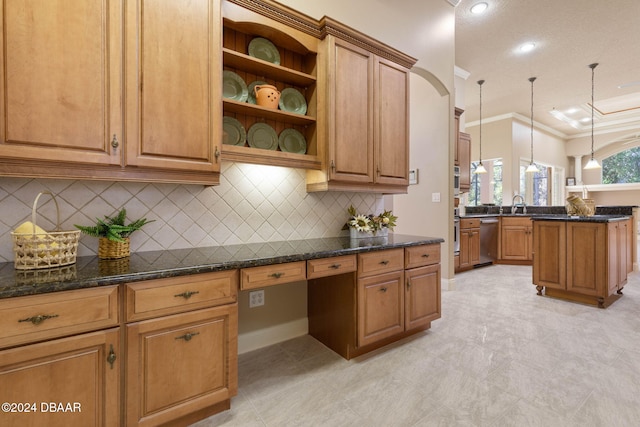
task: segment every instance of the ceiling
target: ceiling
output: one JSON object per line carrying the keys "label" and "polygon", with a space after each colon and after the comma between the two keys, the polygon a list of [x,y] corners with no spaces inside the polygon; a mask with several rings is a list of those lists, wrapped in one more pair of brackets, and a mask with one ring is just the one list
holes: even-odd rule
{"label": "ceiling", "polygon": [[[483,78],[482,93],[482,120],[505,114],[516,113],[529,119],[531,115],[531,88],[530,77],[538,77],[534,83],[534,121],[550,127],[567,139],[590,133],[591,71],[588,64],[599,63],[595,70],[595,127],[598,133],[614,129],[635,129],[640,134],[640,0],[461,0],[456,8],[456,66],[469,73],[465,87],[465,120],[467,124],[479,119],[479,88],[477,81]],[[471,6],[482,1],[488,3],[488,8],[481,16],[470,13]],[[550,112],[554,109],[576,121],[573,126],[554,117]],[[528,41],[536,43],[535,49],[525,55],[517,50],[520,45]],[[578,109],[574,112],[566,112],[573,107]]]}

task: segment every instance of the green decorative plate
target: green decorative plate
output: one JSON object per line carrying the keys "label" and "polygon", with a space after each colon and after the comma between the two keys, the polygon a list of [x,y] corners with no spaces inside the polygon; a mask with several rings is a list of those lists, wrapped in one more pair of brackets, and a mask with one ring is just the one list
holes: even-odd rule
{"label": "green decorative plate", "polygon": [[280,57],[279,52],[275,45],[270,41],[264,38],[258,37],[252,39],[248,47],[248,52],[250,56],[267,61],[268,62],[279,65],[280,63]]}
{"label": "green decorative plate", "polygon": [[236,119],[228,116],[223,116],[223,144],[232,145],[243,146],[246,140],[246,132],[244,128],[240,122]]}
{"label": "green decorative plate", "polygon": [[265,123],[256,123],[251,126],[248,132],[248,142],[251,147],[270,150],[276,150],[278,146],[278,137],[274,129]]}
{"label": "green decorative plate", "polygon": [[258,85],[266,85],[267,83],[263,81],[256,80],[256,81],[251,82],[248,86],[248,95],[247,102],[253,104],[257,104],[256,98],[255,96],[254,87]]}
{"label": "green decorative plate", "polygon": [[305,115],[307,110],[307,104],[305,99],[303,95],[297,90],[293,88],[286,88],[281,92],[281,96],[279,102],[279,108],[283,111]]}
{"label": "green decorative plate", "polygon": [[248,95],[248,89],[245,82],[240,76],[233,72],[228,70],[223,70],[223,97],[235,100],[241,102],[246,102]]}
{"label": "green decorative plate", "polygon": [[306,153],[306,140],[304,136],[298,131],[292,128],[287,128],[280,133],[279,140],[279,144],[280,150],[284,152],[304,154]]}

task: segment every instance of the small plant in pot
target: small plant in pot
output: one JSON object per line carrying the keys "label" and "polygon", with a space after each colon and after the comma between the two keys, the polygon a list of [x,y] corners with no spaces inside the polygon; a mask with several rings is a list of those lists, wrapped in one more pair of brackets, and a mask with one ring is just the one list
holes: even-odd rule
{"label": "small plant in pot", "polygon": [[111,217],[107,216],[103,219],[97,219],[96,226],[85,226],[75,225],[80,231],[90,236],[99,237],[98,256],[101,259],[114,259],[126,257],[130,255],[130,241],[129,236],[135,231],[139,230],[146,224],[154,221],[141,218],[125,226],[126,212],[125,208],[122,208],[117,215]]}

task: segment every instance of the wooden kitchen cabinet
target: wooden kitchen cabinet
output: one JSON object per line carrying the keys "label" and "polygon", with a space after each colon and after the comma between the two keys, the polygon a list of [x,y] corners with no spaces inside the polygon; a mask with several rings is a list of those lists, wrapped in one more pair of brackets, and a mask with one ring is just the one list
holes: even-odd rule
{"label": "wooden kitchen cabinet", "polygon": [[500,262],[523,264],[530,265],[532,260],[533,246],[533,229],[530,217],[513,217],[505,216],[501,218],[501,229]]}
{"label": "wooden kitchen cabinet", "polygon": [[459,270],[462,271],[470,269],[480,261],[480,220],[476,218],[462,218],[460,222],[460,242],[459,265]]}
{"label": "wooden kitchen cabinet", "polygon": [[363,354],[421,330],[428,329],[433,321],[441,316],[440,280],[440,244],[430,244],[398,249],[385,250],[358,254],[357,273],[350,271],[330,276],[319,277],[308,281],[308,304],[309,334],[347,359]]}
{"label": "wooden kitchen cabinet", "polygon": [[6,101],[0,104],[0,128],[3,138],[0,142],[0,175],[8,176],[127,181],[175,182],[215,185],[219,183],[222,111],[220,78],[221,61],[220,0],[207,0],[164,2],[145,2],[143,15],[141,1],[54,0],[45,2],[19,2],[4,0],[0,12],[4,25],[0,73],[0,96]]}
{"label": "wooden kitchen cabinet", "polygon": [[459,153],[459,147],[460,125],[460,118],[464,111],[465,110],[455,107],[454,112],[454,134],[455,138],[454,147],[454,166],[460,166]]}
{"label": "wooden kitchen cabinet", "polygon": [[319,155],[323,162],[323,171],[307,171],[307,191],[361,191],[391,193],[406,193],[408,184],[409,139],[409,69],[416,60],[326,17],[322,21],[327,36],[321,42],[320,57],[324,59],[319,69],[319,79],[327,83],[327,90],[319,93],[319,109],[318,113],[320,140],[325,144],[319,146]]}
{"label": "wooden kitchen cabinet", "polygon": [[[120,424],[120,394],[121,360],[118,309],[118,287],[112,286],[103,288],[85,289],[13,298],[0,301],[0,311],[2,315],[0,333],[0,385],[0,401],[34,405],[29,413],[0,412],[0,426],[111,426]],[[61,402],[66,408],[69,402],[72,412],[56,412],[49,409],[48,402]]]}
{"label": "wooden kitchen cabinet", "polygon": [[618,298],[627,280],[627,252],[630,248],[627,241],[629,220],[605,223],[586,222],[534,221],[534,249],[533,282],[541,296],[544,289],[545,295],[606,307]]}
{"label": "wooden kitchen cabinet", "polygon": [[[317,79],[318,45],[318,33],[311,30],[319,23],[281,4],[268,2],[269,7],[256,9],[253,2],[238,1],[223,1],[223,69],[232,71],[242,78],[247,86],[256,81],[276,86],[279,91],[292,87],[304,96],[307,106],[306,112],[301,114],[263,107],[247,102],[240,102],[230,99],[223,99],[223,115],[238,119],[247,132],[254,123],[267,123],[279,134],[286,129],[292,128],[304,135],[307,145],[305,153],[288,153],[280,149],[268,150],[251,147],[248,141],[238,146],[225,144],[221,147],[223,160],[320,170],[321,164],[317,154],[317,94],[322,83]],[[263,37],[275,44],[280,56],[280,64],[274,64],[249,56],[248,45],[256,37]]]}
{"label": "wooden kitchen cabinet", "polygon": [[127,323],[126,328],[126,346],[127,357],[125,379],[125,418],[127,426],[153,426],[168,423],[188,424],[230,407],[230,398],[237,394],[237,294],[239,273],[236,269],[181,277],[138,282],[125,285]]}
{"label": "wooden kitchen cabinet", "polygon": [[460,131],[458,139],[458,155],[460,170],[460,192],[467,192],[470,190],[471,176],[470,172],[471,160],[471,135]]}

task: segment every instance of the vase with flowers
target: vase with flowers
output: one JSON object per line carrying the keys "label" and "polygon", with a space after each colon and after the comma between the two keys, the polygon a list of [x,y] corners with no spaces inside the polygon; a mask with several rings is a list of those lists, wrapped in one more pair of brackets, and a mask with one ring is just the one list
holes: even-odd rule
{"label": "vase with flowers", "polygon": [[349,229],[351,238],[383,237],[388,235],[388,231],[393,229],[396,225],[397,216],[394,216],[391,211],[386,210],[382,213],[377,215],[369,214],[358,214],[355,208],[351,205],[348,209],[350,217],[345,225],[344,229]]}

